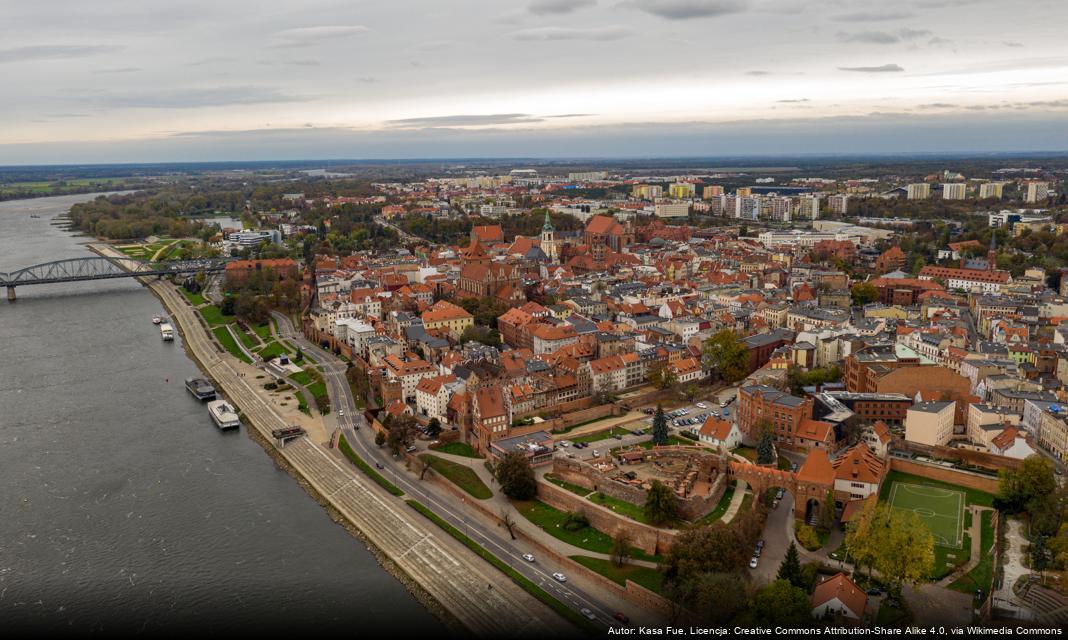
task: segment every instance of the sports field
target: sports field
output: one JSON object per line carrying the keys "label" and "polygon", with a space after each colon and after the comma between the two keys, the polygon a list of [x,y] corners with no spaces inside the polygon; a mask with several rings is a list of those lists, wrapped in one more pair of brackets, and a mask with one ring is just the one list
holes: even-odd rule
{"label": "sports field", "polygon": [[965,496],[964,492],[945,488],[901,482],[894,482],[888,500],[889,504],[896,509],[915,512],[930,528],[936,545],[958,549],[962,547],[964,519]]}

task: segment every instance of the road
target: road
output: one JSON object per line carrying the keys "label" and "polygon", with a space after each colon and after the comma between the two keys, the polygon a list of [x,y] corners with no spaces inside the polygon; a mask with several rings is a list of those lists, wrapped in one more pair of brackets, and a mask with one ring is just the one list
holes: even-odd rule
{"label": "road", "polygon": [[322,365],[332,405],[342,411],[334,413],[346,439],[361,458],[370,464],[379,465],[390,481],[503,561],[561,601],[578,610],[585,608],[593,612],[598,623],[608,626],[617,624],[613,617],[616,609],[595,597],[588,590],[578,586],[573,579],[561,584],[552,577],[553,572],[566,573],[566,568],[542,557],[533,563],[522,560],[526,552],[537,556],[537,549],[522,541],[513,541],[496,526],[488,524],[479,512],[467,513],[451,493],[432,484],[419,481],[405,469],[403,461],[396,459],[385,450],[373,444],[373,431],[356,405],[345,375],[347,365],[296,331],[288,317],[275,313],[279,332],[286,340],[299,346],[306,357]]}

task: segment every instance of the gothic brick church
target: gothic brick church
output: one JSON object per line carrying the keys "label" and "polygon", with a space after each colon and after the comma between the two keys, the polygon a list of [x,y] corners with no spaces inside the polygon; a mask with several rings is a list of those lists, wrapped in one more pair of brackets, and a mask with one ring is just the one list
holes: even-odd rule
{"label": "gothic brick church", "polygon": [[526,300],[522,288],[521,270],[515,264],[493,262],[480,243],[477,236],[473,236],[468,247],[461,252],[461,270],[459,288],[462,295],[483,297],[494,296],[508,303],[521,303]]}

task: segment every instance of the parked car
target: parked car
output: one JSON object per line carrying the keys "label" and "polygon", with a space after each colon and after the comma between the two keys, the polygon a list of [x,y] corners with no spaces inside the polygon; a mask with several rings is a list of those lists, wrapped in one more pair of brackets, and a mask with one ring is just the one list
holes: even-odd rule
{"label": "parked car", "polygon": [[751,569],[756,569],[758,566],[758,559],[756,556],[752,557],[750,561],[749,566]]}
{"label": "parked car", "polygon": [[777,492],[776,499],[779,500],[783,499],[785,492],[781,487]]}
{"label": "parked car", "polygon": [[583,608],[579,611],[588,619],[591,620],[595,620],[596,616],[587,608]]}
{"label": "parked car", "polygon": [[702,409],[706,409],[707,407],[707,405],[702,402],[698,402],[694,405],[697,407]]}
{"label": "parked car", "polygon": [[552,574],[552,577],[557,580],[557,581],[562,583],[567,581],[567,579],[565,575],[561,573],[557,572]]}
{"label": "parked car", "polygon": [[406,451],[409,453],[412,453],[416,451],[417,449],[418,448],[413,445],[408,447],[407,447]]}
{"label": "parked car", "polygon": [[595,449],[592,452],[592,456],[596,458],[596,457],[600,457],[600,453],[599,450]]}
{"label": "parked car", "polygon": [[630,622],[629,617],[621,612],[616,612],[613,617],[618,621],[622,623],[627,624]]}
{"label": "parked car", "polygon": [[535,560],[534,556],[533,555],[528,553],[529,554],[523,554],[522,558],[528,562],[534,562]]}
{"label": "parked car", "polygon": [[714,417],[719,417],[720,413],[714,410],[710,412],[710,415]]}
{"label": "parked car", "polygon": [[643,429],[638,429],[633,432],[635,436],[636,435],[643,435],[645,434],[645,430]]}
{"label": "parked car", "polygon": [[798,471],[798,467],[799,468],[797,463],[792,463],[791,468],[793,470],[791,471],[796,473]]}
{"label": "parked car", "polygon": [[617,440],[622,440],[623,438],[623,436],[619,434],[617,434],[613,437]]}
{"label": "parked car", "polygon": [[730,401],[724,401],[719,404],[720,408],[724,408],[728,406],[729,402]]}
{"label": "parked car", "polygon": [[764,548],[765,544],[765,540],[763,539],[759,539],[756,544],[757,548],[762,549]]}
{"label": "parked car", "polygon": [[557,444],[562,447],[568,447],[572,444],[567,440],[562,440]]}

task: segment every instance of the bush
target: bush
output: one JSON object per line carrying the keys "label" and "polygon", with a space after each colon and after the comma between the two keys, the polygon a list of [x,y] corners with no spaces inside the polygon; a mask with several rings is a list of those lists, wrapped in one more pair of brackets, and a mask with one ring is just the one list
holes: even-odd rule
{"label": "bush", "polygon": [[584,513],[578,512],[569,512],[562,524],[562,528],[568,531],[574,532],[589,527],[589,522]]}
{"label": "bush", "polygon": [[797,541],[807,550],[812,551],[818,550],[822,546],[817,533],[814,528],[806,524],[798,524],[796,532]]}
{"label": "bush", "polygon": [[264,383],[263,388],[267,390],[275,390],[279,387],[278,386],[275,382]]}

